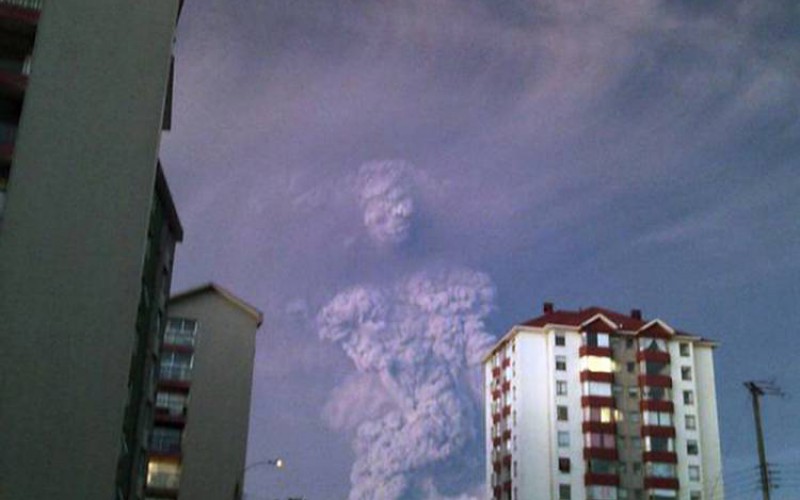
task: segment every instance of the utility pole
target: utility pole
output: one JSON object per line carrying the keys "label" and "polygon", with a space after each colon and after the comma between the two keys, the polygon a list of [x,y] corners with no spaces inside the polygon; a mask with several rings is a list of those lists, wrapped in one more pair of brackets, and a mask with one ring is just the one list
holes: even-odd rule
{"label": "utility pole", "polygon": [[762,492],[763,500],[770,500],[770,492],[771,486],[763,436],[762,423],[759,398],[765,395],[772,395],[783,396],[781,389],[772,381],[749,381],[744,383],[751,395],[754,418],[755,422]]}

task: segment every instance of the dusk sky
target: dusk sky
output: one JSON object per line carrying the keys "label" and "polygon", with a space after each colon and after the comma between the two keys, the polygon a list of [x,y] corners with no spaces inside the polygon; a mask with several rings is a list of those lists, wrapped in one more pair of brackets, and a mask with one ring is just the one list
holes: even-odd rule
{"label": "dusk sky", "polygon": [[635,307],[680,329],[720,341],[715,360],[727,499],[756,498],[756,450],[749,396],[741,382],[774,378],[789,397],[763,400],[768,459],[785,472],[777,498],[800,498],[800,349],[800,8],[795,0],[608,0],[420,0],[363,2],[330,0],[188,0],[178,25],[173,130],[163,138],[161,155],[187,237],[178,250],[173,291],[214,280],[264,311],[256,355],[248,463],[282,456],[285,469],[254,468],[246,474],[247,499],[466,499],[480,498],[484,478],[478,362],[488,347],[514,324],[539,315],[543,300],[569,310],[595,305],[626,312]]}

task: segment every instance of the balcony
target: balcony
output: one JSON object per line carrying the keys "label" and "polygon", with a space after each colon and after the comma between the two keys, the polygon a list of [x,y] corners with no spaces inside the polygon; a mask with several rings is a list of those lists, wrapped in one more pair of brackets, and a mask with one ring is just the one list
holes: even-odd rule
{"label": "balcony", "polygon": [[613,353],[611,347],[605,347],[584,345],[579,348],[579,356],[591,356],[612,357]]}
{"label": "balcony", "polygon": [[151,437],[149,449],[150,454],[154,456],[169,457],[180,456],[181,452],[181,444],[180,431],[175,429],[176,435],[170,434],[162,434],[154,433]]}
{"label": "balcony", "polygon": [[43,0],[0,0],[0,31],[5,32],[28,32],[33,33],[38,22],[43,4]]}
{"label": "balcony", "polygon": [[637,352],[636,359],[639,362],[644,361],[648,361],[652,362],[669,364],[671,361],[671,357],[669,353],[660,351],[652,350],[642,350]]}
{"label": "balcony", "polygon": [[584,447],[583,452],[584,459],[587,460],[593,459],[614,461],[618,460],[618,450],[614,448]]}
{"label": "balcony", "polygon": [[646,411],[674,413],[674,402],[667,400],[653,400],[649,399],[640,401],[640,409],[642,412]]}
{"label": "balcony", "polygon": [[644,487],[650,489],[662,489],[679,490],[679,483],[678,479],[674,478],[644,477]]}
{"label": "balcony", "polygon": [[672,386],[672,380],[670,376],[666,375],[639,375],[638,382],[640,386],[649,386],[671,388]]}
{"label": "balcony", "polygon": [[586,485],[613,486],[619,486],[620,481],[618,475],[614,474],[610,474],[592,473],[590,472],[585,474],[584,479]]}
{"label": "balcony", "polygon": [[607,372],[601,372],[591,371],[586,370],[580,372],[580,382],[590,381],[610,383],[614,383],[614,374]]}
{"label": "balcony", "polygon": [[675,427],[671,426],[643,425],[641,428],[641,436],[650,436],[657,437],[674,438],[676,435]]}
{"label": "balcony", "polygon": [[673,464],[677,463],[677,455],[675,452],[665,451],[645,451],[643,454],[643,462],[650,462],[669,463]]}

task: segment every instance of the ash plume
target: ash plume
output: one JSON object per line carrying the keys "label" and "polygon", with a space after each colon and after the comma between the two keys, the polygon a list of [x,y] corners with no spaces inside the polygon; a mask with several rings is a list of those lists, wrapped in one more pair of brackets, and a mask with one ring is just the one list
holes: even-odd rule
{"label": "ash plume", "polygon": [[360,167],[356,183],[359,201],[363,214],[363,222],[370,236],[378,243],[393,245],[402,243],[410,237],[415,207],[412,192],[414,166],[402,160],[386,160],[365,163]]}
{"label": "ash plume", "polygon": [[384,499],[391,500],[426,498],[470,498],[462,495],[475,487],[475,480],[482,477],[480,460],[465,460],[464,456],[480,456],[466,450],[480,448],[480,412],[474,375],[482,353],[491,345],[494,338],[485,331],[484,319],[493,308],[495,289],[488,276],[470,269],[415,273],[390,287],[355,286],[338,294],[318,313],[319,337],[339,344],[354,363],[358,373],[332,393],[324,415],[334,428],[354,430],[353,448],[357,456],[351,472],[350,500]]}

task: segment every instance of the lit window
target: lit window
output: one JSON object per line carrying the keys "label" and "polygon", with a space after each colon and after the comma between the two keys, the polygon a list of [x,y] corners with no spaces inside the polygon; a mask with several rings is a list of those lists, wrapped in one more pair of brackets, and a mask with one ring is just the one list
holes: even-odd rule
{"label": "lit window", "polygon": [[700,481],[700,470],[699,466],[691,466],[691,464],[688,468],[688,472],[689,478],[692,481]]}
{"label": "lit window", "polygon": [[555,334],[555,345],[558,346],[565,346],[565,339],[564,335],[559,334]]}
{"label": "lit window", "polygon": [[695,430],[696,428],[696,417],[693,415],[686,415],[685,418],[685,428],[688,430]]}
{"label": "lit window", "polygon": [[566,381],[562,381],[558,380],[560,381],[556,381],[556,394],[562,396],[566,396],[567,394],[567,383]]}
{"label": "lit window", "polygon": [[568,419],[568,408],[569,407],[561,405],[557,406],[557,420],[562,421],[567,421]]}
{"label": "lit window", "polygon": [[570,443],[570,439],[569,432],[565,431],[558,431],[557,436],[558,446],[561,447],[569,447]]}
{"label": "lit window", "polygon": [[179,462],[150,460],[148,463],[146,483],[149,488],[176,490],[179,485],[181,468]]}
{"label": "lit window", "polygon": [[616,368],[614,362],[611,358],[599,356],[587,356],[581,358],[580,363],[582,372],[587,370],[594,372],[610,373],[614,372]]}
{"label": "lit window", "polygon": [[687,391],[683,391],[683,401],[685,405],[693,405],[694,403],[694,395],[692,391],[688,390]]}
{"label": "lit window", "polygon": [[695,440],[688,440],[687,443],[687,454],[690,455],[698,455],[699,451],[698,442]]}
{"label": "lit window", "polygon": [[555,367],[557,371],[566,371],[566,366],[567,362],[566,360],[566,356],[556,356],[555,361]]}

